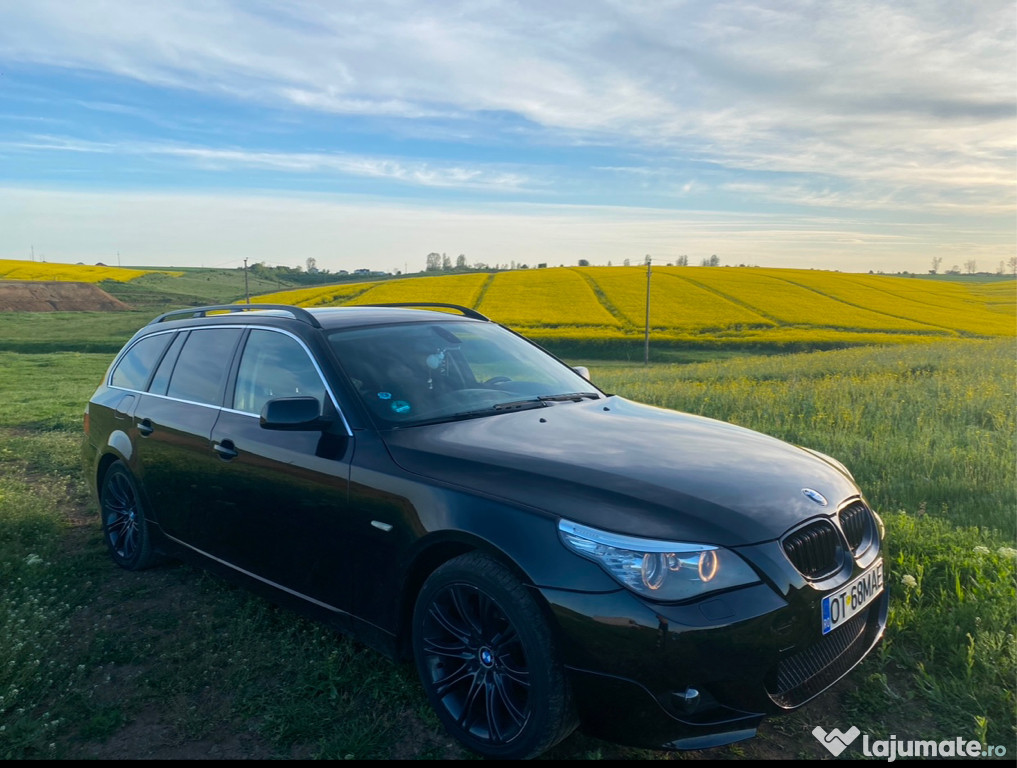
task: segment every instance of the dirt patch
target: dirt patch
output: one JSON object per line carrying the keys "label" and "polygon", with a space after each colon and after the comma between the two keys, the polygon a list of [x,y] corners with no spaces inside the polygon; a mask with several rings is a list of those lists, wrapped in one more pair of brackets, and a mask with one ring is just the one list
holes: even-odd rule
{"label": "dirt patch", "polygon": [[129,305],[115,298],[94,284],[77,282],[51,281],[0,281],[0,311],[44,312],[59,311],[123,311],[133,309]]}

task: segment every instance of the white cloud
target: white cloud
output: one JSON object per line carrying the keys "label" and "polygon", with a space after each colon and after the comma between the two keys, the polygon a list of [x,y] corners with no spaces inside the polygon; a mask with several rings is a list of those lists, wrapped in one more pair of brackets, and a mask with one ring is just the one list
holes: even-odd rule
{"label": "white cloud", "polygon": [[[647,204],[663,205],[716,191],[740,191],[772,205],[788,203],[841,214],[924,212],[926,223],[945,213],[1000,218],[1015,209],[1017,138],[1017,23],[1012,0],[960,3],[944,0],[721,0],[707,3],[688,0],[442,0],[345,0],[341,3],[259,0],[0,0],[0,60],[22,67],[44,66],[57,79],[70,72],[98,73],[162,88],[187,90],[219,105],[277,109],[289,119],[367,117],[390,137],[454,143],[482,138],[503,149],[606,148],[596,166],[644,170],[641,188],[658,195]],[[175,140],[96,142],[94,133],[89,140],[65,138],[62,149],[172,157],[204,169],[258,168],[286,173],[340,174],[397,181],[425,188],[527,191],[548,190],[567,170],[548,167],[545,174],[520,164],[457,159],[453,148],[439,159],[354,152],[290,151],[246,145],[231,135],[218,146]],[[1002,239],[1014,250],[1012,225],[964,241],[966,247],[994,249]],[[855,239],[872,244],[873,237],[848,231],[841,241],[814,236],[816,248]],[[712,180],[687,169],[689,161],[724,173]],[[574,189],[586,178],[576,171]]]}
{"label": "white cloud", "polygon": [[502,190],[523,188],[531,182],[521,173],[489,167],[447,163],[408,162],[394,159],[341,153],[327,153],[277,152],[158,144],[146,142],[98,142],[62,136],[42,135],[18,141],[0,142],[0,148],[99,154],[177,157],[210,170],[226,170],[238,168],[258,168],[286,172],[326,171],[349,176],[389,179],[417,186],[443,188]]}

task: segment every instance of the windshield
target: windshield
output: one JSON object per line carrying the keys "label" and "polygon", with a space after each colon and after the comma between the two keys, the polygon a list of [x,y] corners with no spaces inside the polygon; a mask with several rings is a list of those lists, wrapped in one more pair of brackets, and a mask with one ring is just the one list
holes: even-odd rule
{"label": "windshield", "polygon": [[330,346],[367,407],[383,427],[409,426],[432,422],[495,415],[517,410],[604,396],[588,380],[537,347],[494,323],[439,321],[431,323],[410,323],[337,330],[329,335]]}

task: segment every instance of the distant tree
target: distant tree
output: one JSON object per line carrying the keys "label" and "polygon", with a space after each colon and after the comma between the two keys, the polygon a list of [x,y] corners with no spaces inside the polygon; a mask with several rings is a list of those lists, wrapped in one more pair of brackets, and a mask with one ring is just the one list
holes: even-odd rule
{"label": "distant tree", "polygon": [[932,257],[932,267],[929,274],[937,274],[937,273],[942,262],[942,257]]}
{"label": "distant tree", "polygon": [[613,266],[612,262],[610,259],[607,263],[607,266]]}
{"label": "distant tree", "polygon": [[1017,257],[1009,257],[1008,262],[1009,270],[1017,276]]}
{"label": "distant tree", "polygon": [[946,274],[957,275],[961,274],[960,266],[954,264],[950,269],[946,271]]}
{"label": "distant tree", "polygon": [[677,258],[676,263],[677,266],[688,266],[688,255],[682,255]]}
{"label": "distant tree", "polygon": [[452,263],[450,259],[447,255],[443,253],[441,257],[441,271],[451,271],[452,267]]}
{"label": "distant tree", "polygon": [[578,262],[578,266],[582,267],[586,267],[590,266],[590,262],[586,259],[579,259]]}
{"label": "distant tree", "polygon": [[972,259],[965,262],[965,269],[968,274],[974,274],[977,270],[977,265],[976,260]]}
{"label": "distant tree", "polygon": [[1004,260],[1000,260],[996,273],[999,275],[1005,274],[1006,269]]}
{"label": "distant tree", "polygon": [[316,260],[315,257],[308,257],[306,260],[306,271],[309,273],[313,273],[317,272]]}
{"label": "distant tree", "polygon": [[426,258],[426,271],[430,272],[435,271],[439,271],[441,268],[441,254],[434,252],[430,252]]}
{"label": "distant tree", "polygon": [[456,260],[455,266],[456,270],[463,270],[467,269],[467,262],[465,254],[459,254]]}
{"label": "distant tree", "polygon": [[631,266],[631,259],[627,258],[623,260],[623,266],[627,267]]}

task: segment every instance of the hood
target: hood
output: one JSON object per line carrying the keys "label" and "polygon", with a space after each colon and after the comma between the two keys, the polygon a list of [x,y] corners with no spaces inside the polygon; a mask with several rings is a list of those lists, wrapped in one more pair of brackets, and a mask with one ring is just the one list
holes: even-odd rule
{"label": "hood", "polygon": [[[385,431],[384,440],[395,462],[407,471],[613,532],[642,537],[735,546],[773,540],[804,519],[833,514],[845,499],[860,495],[856,484],[840,469],[815,454],[766,435],[720,421],[640,404],[616,396],[595,401],[569,402],[455,422]],[[825,508],[802,493],[807,487],[823,495],[829,502]]]}

